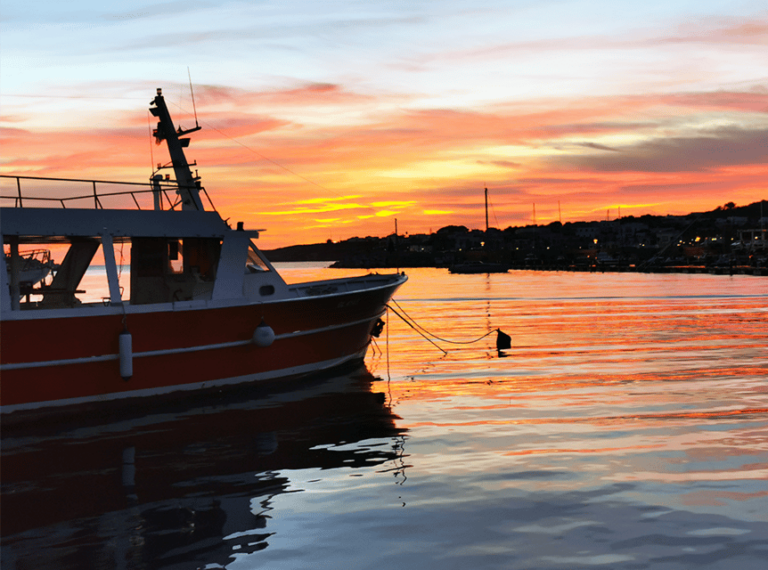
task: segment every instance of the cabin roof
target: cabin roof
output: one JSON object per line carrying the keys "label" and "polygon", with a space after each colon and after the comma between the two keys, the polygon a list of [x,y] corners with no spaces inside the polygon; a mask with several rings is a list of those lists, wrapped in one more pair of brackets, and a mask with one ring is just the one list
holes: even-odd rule
{"label": "cabin roof", "polygon": [[[48,237],[94,237],[107,234],[117,238],[126,237],[198,237],[221,238],[230,230],[217,212],[188,210],[180,211],[81,209],[23,208],[0,208],[0,226],[3,236],[18,236],[23,238]],[[256,232],[250,231],[254,238]]]}

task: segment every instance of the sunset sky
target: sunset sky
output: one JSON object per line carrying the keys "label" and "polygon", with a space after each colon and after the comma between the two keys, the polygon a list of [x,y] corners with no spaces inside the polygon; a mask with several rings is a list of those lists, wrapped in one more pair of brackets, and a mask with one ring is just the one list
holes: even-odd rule
{"label": "sunset sky", "polygon": [[167,151],[150,143],[148,107],[157,87],[161,87],[177,125],[194,126],[190,75],[201,132],[195,134],[188,152],[222,216],[251,228],[266,228],[259,243],[263,248],[393,233],[426,233],[453,224],[484,228],[483,187],[490,189],[490,225],[502,228],[533,223],[534,203],[537,223],[604,219],[618,215],[681,214],[713,208],[730,201],[743,205],[768,197],[768,6],[764,0],[528,1],[309,1],[251,2],[219,0],[104,2],[77,0],[65,2],[4,0],[0,14],[0,112],[2,116],[1,174],[147,181],[154,163],[167,161]]}

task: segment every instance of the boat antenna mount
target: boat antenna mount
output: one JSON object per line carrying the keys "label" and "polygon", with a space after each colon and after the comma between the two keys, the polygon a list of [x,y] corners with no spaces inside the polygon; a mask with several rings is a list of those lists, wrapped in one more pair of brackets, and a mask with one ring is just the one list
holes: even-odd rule
{"label": "boat antenna mount", "polygon": [[158,88],[156,96],[151,103],[155,106],[150,107],[150,113],[159,119],[157,127],[153,132],[158,145],[164,140],[167,145],[176,179],[177,185],[177,191],[182,201],[182,210],[205,210],[200,196],[201,185],[199,177],[193,175],[183,149],[189,146],[190,138],[179,138],[202,129],[199,125],[192,129],[184,130],[175,128],[162,94],[162,89]]}

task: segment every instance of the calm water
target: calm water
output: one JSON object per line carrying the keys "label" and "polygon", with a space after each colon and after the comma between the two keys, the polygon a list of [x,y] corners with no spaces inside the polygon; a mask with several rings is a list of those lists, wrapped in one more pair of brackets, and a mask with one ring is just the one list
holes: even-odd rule
{"label": "calm water", "polygon": [[[443,269],[415,269],[396,297],[396,308],[428,331],[447,340],[470,341],[500,328],[512,337],[512,348],[498,355],[493,334],[474,344],[456,345],[436,340],[446,355],[390,311],[388,325],[363,370],[306,384],[238,390],[214,402],[189,402],[79,423],[2,431],[2,568],[19,568],[295,568],[760,569],[768,568],[768,279],[749,276],[599,274],[515,272],[504,275],[450,275]],[[291,281],[356,273],[304,267],[284,272]]]}

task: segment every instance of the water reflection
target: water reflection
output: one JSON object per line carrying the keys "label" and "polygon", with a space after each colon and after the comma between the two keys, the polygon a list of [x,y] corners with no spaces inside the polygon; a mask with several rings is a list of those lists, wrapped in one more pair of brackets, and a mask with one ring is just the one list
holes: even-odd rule
{"label": "water reflection", "polygon": [[[768,282],[765,278],[620,274],[515,273],[486,276],[449,276],[445,270],[414,269],[396,301],[422,327],[452,340],[474,339],[498,327],[511,335],[511,347],[499,359],[493,335],[476,344],[440,351],[390,312],[387,329],[369,355],[367,369],[389,381],[371,384],[371,375],[324,381],[302,391],[270,392],[176,409],[160,407],[128,419],[107,417],[86,427],[82,418],[56,429],[3,434],[3,567],[250,568],[536,568],[687,569],[762,570],[768,566],[768,351]],[[304,268],[291,270],[306,279],[337,277],[345,272]]]}
{"label": "water reflection", "polygon": [[375,467],[403,477],[403,432],[395,427],[395,419],[375,378],[364,369],[341,376],[284,384],[237,389],[220,394],[214,401],[157,404],[140,410],[122,410],[111,415],[56,418],[56,423],[4,425],[2,443],[2,568],[87,568],[216,567],[229,563],[233,557],[266,548],[274,532],[270,527],[275,497],[292,490],[291,472],[334,470],[350,474]]}

